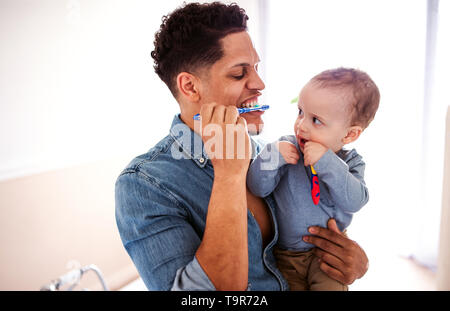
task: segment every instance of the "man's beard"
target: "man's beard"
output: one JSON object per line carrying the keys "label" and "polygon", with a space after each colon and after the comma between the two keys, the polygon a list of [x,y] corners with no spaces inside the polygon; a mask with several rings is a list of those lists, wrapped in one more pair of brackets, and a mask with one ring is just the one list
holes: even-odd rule
{"label": "man's beard", "polygon": [[261,134],[263,130],[264,126],[264,123],[261,123],[257,125],[257,126],[253,124],[249,124],[248,127],[248,132],[250,136],[256,136]]}
{"label": "man's beard", "polygon": [[264,126],[264,122],[261,118],[260,120],[259,118],[257,126],[255,123],[248,123],[247,126],[248,132],[250,136],[256,136],[261,134],[263,130]]}

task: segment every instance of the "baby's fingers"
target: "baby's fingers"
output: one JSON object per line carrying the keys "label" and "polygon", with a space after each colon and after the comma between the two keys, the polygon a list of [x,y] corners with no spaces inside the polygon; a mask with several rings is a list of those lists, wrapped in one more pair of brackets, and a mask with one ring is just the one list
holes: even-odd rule
{"label": "baby's fingers", "polygon": [[311,161],[309,156],[304,155],[304,165],[307,166],[311,165]]}
{"label": "baby's fingers", "polygon": [[292,144],[288,147],[290,147],[289,151],[298,155],[299,153],[297,147],[294,145]]}
{"label": "baby's fingers", "polygon": [[297,163],[299,159],[299,155],[297,153],[289,152],[287,155],[286,159],[285,159],[288,164],[297,164]]}
{"label": "baby's fingers", "polygon": [[291,157],[297,162],[300,158],[300,154],[299,156],[298,152],[293,152],[292,154],[291,152]]}
{"label": "baby's fingers", "polygon": [[293,157],[287,157],[286,162],[286,163],[291,164],[297,164],[298,160]]}

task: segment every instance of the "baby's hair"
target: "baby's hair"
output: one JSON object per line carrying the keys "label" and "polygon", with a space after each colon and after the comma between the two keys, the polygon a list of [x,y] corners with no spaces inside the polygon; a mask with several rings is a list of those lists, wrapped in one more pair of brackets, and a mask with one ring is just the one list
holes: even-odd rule
{"label": "baby's hair", "polygon": [[357,69],[343,67],[324,71],[311,79],[311,82],[320,87],[326,87],[347,90],[351,92],[351,125],[358,125],[364,128],[365,130],[374,118],[379,106],[380,96],[379,89],[367,73]]}

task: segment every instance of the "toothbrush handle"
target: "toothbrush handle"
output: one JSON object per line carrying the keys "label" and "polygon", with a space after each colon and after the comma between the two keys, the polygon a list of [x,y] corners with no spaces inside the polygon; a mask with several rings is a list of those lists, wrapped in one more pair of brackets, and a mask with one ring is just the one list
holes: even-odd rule
{"label": "toothbrush handle", "polygon": [[313,166],[311,165],[310,164],[311,172],[311,194],[313,202],[316,206],[319,203],[320,199],[320,193],[319,180],[316,172]]}
{"label": "toothbrush handle", "polygon": [[[264,106],[260,106],[248,108],[237,108],[239,114],[255,111],[263,111],[268,109],[271,107],[268,105],[262,105]],[[195,120],[200,120],[200,114],[196,114],[193,118]]]}
{"label": "toothbrush handle", "polygon": [[266,110],[270,107],[267,105],[262,105],[264,106],[260,106],[245,108],[237,108],[239,113],[240,114],[248,112],[257,111],[261,111]]}

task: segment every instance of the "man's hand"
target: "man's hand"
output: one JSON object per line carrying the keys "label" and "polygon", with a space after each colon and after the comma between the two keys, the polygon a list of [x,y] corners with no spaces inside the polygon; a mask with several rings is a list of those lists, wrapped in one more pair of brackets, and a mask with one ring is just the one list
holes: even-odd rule
{"label": "man's hand", "polygon": [[355,280],[361,278],[367,271],[369,266],[367,257],[363,249],[355,242],[346,237],[338,228],[334,219],[330,219],[327,224],[328,229],[315,226],[309,228],[309,232],[315,235],[303,237],[306,242],[313,244],[317,247],[314,252],[319,258],[321,262],[320,269],[330,277],[344,284],[348,285],[352,284]]}
{"label": "man's hand", "polygon": [[319,143],[311,141],[309,141],[305,143],[305,144],[303,152],[304,154],[304,165],[307,166],[311,165],[315,165],[320,158],[327,152],[328,148]]}
{"label": "man's hand", "polygon": [[276,146],[279,151],[283,157],[285,161],[289,164],[297,164],[298,161],[300,157],[297,149],[295,145],[290,142],[286,141],[280,141],[276,143]]}
{"label": "man's hand", "polygon": [[[219,175],[222,173],[226,176],[237,174],[245,177],[250,162],[251,154],[251,149],[246,120],[240,116],[236,107],[213,104],[203,104],[200,110],[201,120],[201,136],[204,143],[205,150],[214,168],[215,174]],[[198,130],[196,125],[196,131]]]}

